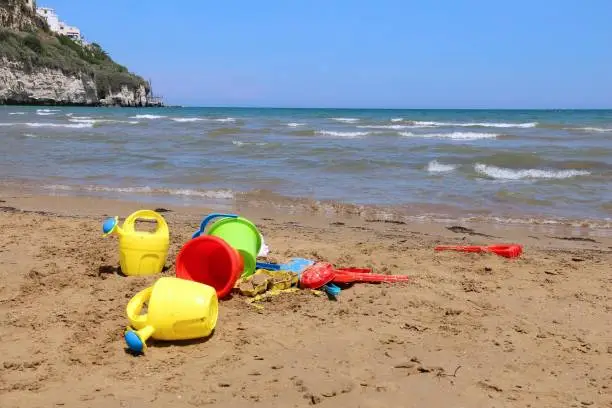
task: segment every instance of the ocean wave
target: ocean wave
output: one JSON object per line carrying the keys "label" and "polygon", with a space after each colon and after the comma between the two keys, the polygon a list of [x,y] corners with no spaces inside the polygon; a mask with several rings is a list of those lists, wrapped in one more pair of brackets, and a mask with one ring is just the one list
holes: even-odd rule
{"label": "ocean wave", "polygon": [[316,134],[328,136],[351,138],[361,137],[369,135],[372,132],[348,132],[334,131],[320,130],[315,132]]}
{"label": "ocean wave", "polygon": [[231,117],[227,117],[227,118],[207,119],[208,120],[216,122],[226,123],[231,122],[235,122],[236,120],[236,119]]}
{"label": "ocean wave", "polygon": [[139,115],[132,116],[129,118],[134,119],[159,119],[167,117],[165,116],[159,115],[145,114],[141,114]]}
{"label": "ocean wave", "polygon": [[392,122],[400,122],[404,120],[403,118],[393,118],[389,120]]}
{"label": "ocean wave", "polygon": [[358,118],[343,118],[339,117],[341,118],[332,118],[332,120],[344,123],[354,123],[359,122],[360,119]]}
{"label": "ocean wave", "polygon": [[433,160],[428,163],[427,167],[427,171],[433,173],[447,172],[455,170],[457,167],[456,165],[444,164],[440,163],[436,160]]}
{"label": "ocean wave", "polygon": [[298,123],[292,122],[293,123],[288,123],[287,126],[292,127],[298,127],[306,125],[303,123]]}
{"label": "ocean wave", "polygon": [[177,196],[199,197],[215,199],[233,199],[235,195],[231,190],[204,190],[182,189],[156,189],[148,186],[140,187],[117,187],[95,186],[83,186],[75,187],[64,185],[48,185],[43,188],[54,190],[67,191],[82,190],[92,192],[128,193],[145,194],[159,194]]}
{"label": "ocean wave", "polygon": [[508,123],[486,122],[472,122],[466,123],[446,122],[424,121],[415,121],[411,123],[416,126],[439,127],[476,127],[499,128],[532,128],[537,126],[539,124],[536,122],[520,123]]}
{"label": "ocean wave", "polygon": [[526,169],[516,170],[477,163],[473,166],[475,171],[480,174],[494,179],[503,180],[537,179],[564,179],[573,177],[590,175],[590,172],[582,170],[554,170]]}
{"label": "ocean wave", "polygon": [[182,123],[195,122],[201,121],[205,120],[205,119],[197,117],[178,117],[176,118],[169,118],[173,121]]}
{"label": "ocean wave", "polygon": [[94,125],[100,123],[115,123],[134,124],[138,124],[141,122],[137,121],[128,121],[109,119],[95,119],[88,117],[74,117],[68,120],[71,122],[89,124]]}
{"label": "ocean wave", "polygon": [[54,115],[58,112],[61,112],[61,110],[53,109],[37,109],[36,114],[38,115],[45,116]]}
{"label": "ocean wave", "polygon": [[399,130],[406,129],[415,128],[415,126],[407,125],[361,125],[355,127],[360,128],[381,129]]}
{"label": "ocean wave", "polygon": [[31,123],[0,123],[0,126],[25,126],[35,128],[47,127],[58,128],[71,128],[75,129],[84,128],[89,128],[93,127],[93,123],[84,123],[62,124],[54,123],[36,122]]}
{"label": "ocean wave", "polygon": [[487,133],[465,132],[438,133],[424,134],[416,134],[409,132],[399,132],[400,136],[409,137],[436,138],[446,138],[456,140],[470,140],[489,139],[493,139],[497,137],[497,134]]}
{"label": "ocean wave", "polygon": [[24,115],[27,113],[25,112],[13,112],[9,113],[9,115]]}
{"label": "ocean wave", "polygon": [[612,128],[607,128],[589,127],[578,127],[574,128],[562,128],[565,130],[577,130],[582,131],[599,132],[603,133],[608,132],[612,132]]}
{"label": "ocean wave", "polygon": [[235,140],[231,142],[236,146],[242,147],[243,146],[265,146],[269,144],[270,143],[264,142],[251,142],[235,141]]}

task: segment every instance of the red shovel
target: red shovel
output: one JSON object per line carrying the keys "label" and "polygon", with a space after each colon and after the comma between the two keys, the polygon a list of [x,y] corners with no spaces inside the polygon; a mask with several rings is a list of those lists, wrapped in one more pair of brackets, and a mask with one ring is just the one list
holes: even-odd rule
{"label": "red shovel", "polygon": [[485,252],[494,253],[500,256],[508,258],[515,258],[519,257],[522,253],[522,246],[517,244],[512,244],[508,245],[502,245],[480,246],[439,246],[435,247],[435,251],[450,250],[465,252],[480,253]]}

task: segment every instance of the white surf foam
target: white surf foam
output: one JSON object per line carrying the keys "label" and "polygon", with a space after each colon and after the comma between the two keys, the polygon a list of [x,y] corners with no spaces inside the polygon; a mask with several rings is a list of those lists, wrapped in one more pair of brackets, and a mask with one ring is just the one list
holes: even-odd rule
{"label": "white surf foam", "polygon": [[504,168],[477,163],[474,166],[475,171],[480,174],[488,177],[500,180],[540,179],[564,179],[579,176],[591,175],[590,172],[582,170],[554,170],[526,169],[516,170]]}
{"label": "white surf foam", "polygon": [[25,126],[35,128],[47,127],[58,128],[71,128],[75,129],[84,128],[90,128],[94,125],[91,123],[79,123],[65,124],[37,122],[31,123],[8,123],[0,124],[0,126]]}
{"label": "white surf foam", "polygon": [[226,117],[228,118],[209,119],[210,120],[216,122],[226,123],[227,122],[235,122],[236,120],[237,119],[230,117]]}
{"label": "white surf foam", "polygon": [[447,172],[455,170],[457,167],[456,165],[444,164],[440,163],[436,160],[433,160],[428,163],[427,167],[427,171],[432,173],[436,173]]}
{"label": "white surf foam", "polygon": [[406,137],[436,138],[445,138],[455,140],[470,140],[489,139],[493,139],[497,137],[497,134],[487,133],[465,132],[438,133],[422,134],[416,134],[409,132],[400,132],[399,135]]}
{"label": "white surf foam", "polygon": [[167,116],[157,115],[146,114],[142,114],[140,115],[136,115],[129,118],[134,119],[152,119],[150,120],[164,118]]}
{"label": "white surf foam", "polygon": [[230,199],[234,198],[234,193],[228,190],[203,190],[181,189],[155,189],[148,186],[138,187],[117,187],[95,186],[85,186],[75,187],[64,185],[48,185],[43,188],[54,190],[66,191],[83,190],[93,192],[110,192],[125,193],[148,194],[163,194],[177,196],[188,196],[208,198],[219,199]]}
{"label": "white surf foam", "polygon": [[408,125],[361,125],[355,127],[360,128],[381,129],[399,130],[404,129],[414,128],[414,126]]}
{"label": "white surf foam", "polygon": [[303,126],[306,124],[302,123],[298,123],[292,122],[293,123],[288,123],[287,126],[292,127],[296,127]]}
{"label": "white surf foam", "polygon": [[361,137],[369,135],[372,132],[347,132],[333,131],[321,130],[316,132],[317,134],[327,136],[329,136],[351,138]]}
{"label": "white surf foam", "polygon": [[403,121],[403,118],[393,118],[389,121],[394,122],[399,122]]}
{"label": "white surf foam", "polygon": [[27,113],[25,112],[13,112],[9,113],[9,115],[24,115]]}
{"label": "white surf foam", "polygon": [[36,114],[38,115],[45,116],[54,115],[58,112],[61,112],[61,110],[51,109],[37,109]]}
{"label": "white surf foam", "polygon": [[412,124],[417,125],[436,127],[478,127],[501,128],[532,128],[537,126],[537,122],[521,123],[510,123],[476,122],[463,123],[449,122],[421,121],[416,121]]}
{"label": "white surf foam", "polygon": [[360,119],[356,118],[332,118],[332,120],[344,123],[354,123],[359,122]]}
{"label": "white surf foam", "polygon": [[607,128],[589,127],[580,127],[576,128],[564,128],[564,130],[578,130],[582,131],[599,132],[612,132],[612,128]]}
{"label": "white surf foam", "polygon": [[169,118],[173,121],[181,123],[185,123],[202,121],[204,120],[203,118],[193,117],[178,117],[176,118]]}
{"label": "white surf foam", "polygon": [[232,141],[232,144],[235,144],[233,145],[241,147],[246,146],[264,146],[269,144],[266,142],[250,142],[236,141]]}
{"label": "white surf foam", "polygon": [[88,117],[74,117],[68,120],[71,122],[89,124],[94,125],[98,123],[116,123],[133,124],[137,124],[141,122],[135,121],[128,121],[109,119],[95,119]]}

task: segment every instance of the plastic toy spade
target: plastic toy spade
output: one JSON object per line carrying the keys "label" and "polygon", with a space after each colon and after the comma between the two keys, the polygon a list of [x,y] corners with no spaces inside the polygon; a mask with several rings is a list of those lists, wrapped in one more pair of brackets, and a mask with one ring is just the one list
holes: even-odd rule
{"label": "plastic toy spade", "polygon": [[303,273],[300,280],[300,286],[315,289],[325,285],[336,283],[369,282],[370,283],[388,283],[405,282],[411,279],[407,276],[403,275],[394,275],[372,274],[371,269],[353,268],[345,268],[335,269],[331,264],[324,262],[318,262],[307,268]]}
{"label": "plastic toy spade", "polygon": [[435,249],[437,251],[447,250],[451,250],[463,252],[480,253],[484,252],[493,253],[503,257],[510,258],[515,258],[519,257],[522,253],[522,246],[517,244],[511,244],[509,245],[502,245],[480,246],[436,246]]}
{"label": "plastic toy spade", "polygon": [[[303,258],[293,258],[288,262],[283,264],[279,264],[259,262],[256,264],[258,269],[276,270],[284,270],[296,273],[298,276],[298,280],[301,281],[302,273],[308,268],[315,264],[315,261]],[[341,291],[340,288],[332,283],[325,282],[321,285],[315,288],[320,288],[331,296],[335,297],[339,295]]]}
{"label": "plastic toy spade", "polygon": [[341,289],[332,283],[335,276],[333,268],[330,263],[319,262],[307,267],[301,274],[299,280],[300,287],[314,289],[322,289],[335,298],[340,293]]}

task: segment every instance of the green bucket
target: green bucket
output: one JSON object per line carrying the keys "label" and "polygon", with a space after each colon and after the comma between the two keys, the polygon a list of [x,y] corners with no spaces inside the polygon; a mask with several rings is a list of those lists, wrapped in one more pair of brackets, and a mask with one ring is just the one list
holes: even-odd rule
{"label": "green bucket", "polygon": [[193,239],[203,234],[209,222],[215,218],[223,218],[211,225],[208,231],[205,235],[215,236],[222,239],[239,252],[243,259],[244,267],[241,277],[246,277],[251,275],[255,272],[256,266],[256,259],[261,247],[261,236],[255,225],[246,219],[234,214],[219,214],[215,213],[207,216],[202,222],[199,230],[193,234]]}

